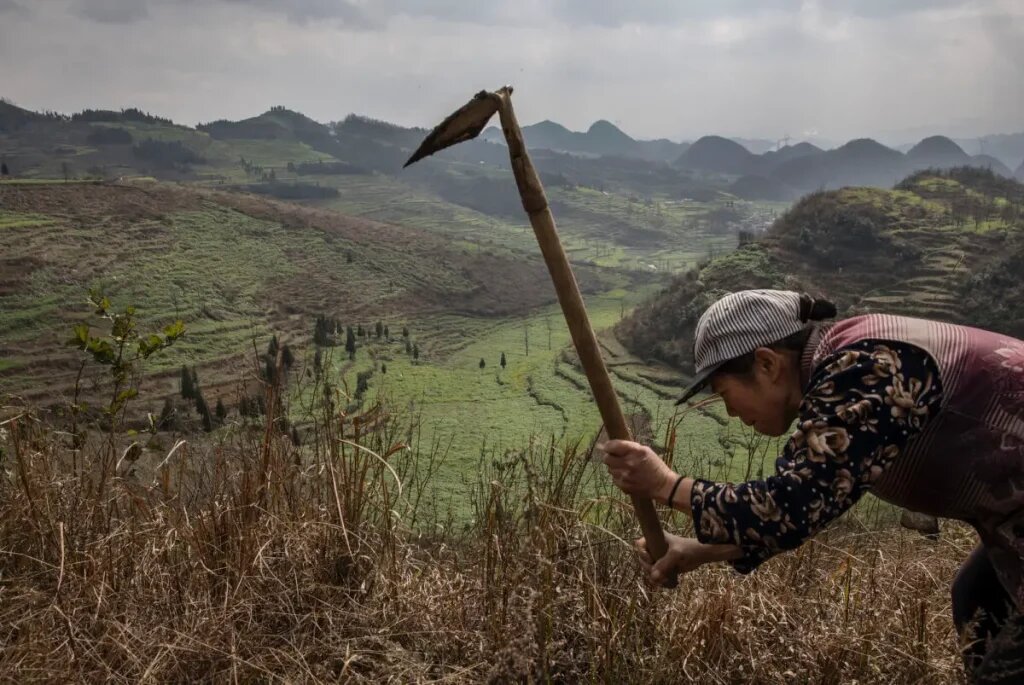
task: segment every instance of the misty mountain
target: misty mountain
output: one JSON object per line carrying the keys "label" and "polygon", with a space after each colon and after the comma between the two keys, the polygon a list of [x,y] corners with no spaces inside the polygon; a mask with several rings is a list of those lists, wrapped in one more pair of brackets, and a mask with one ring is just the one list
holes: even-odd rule
{"label": "misty mountain", "polygon": [[1024,132],[1004,134],[991,134],[976,138],[956,139],[956,143],[962,147],[969,155],[988,154],[998,159],[1005,165],[1012,168],[1024,157]]}
{"label": "misty mountain", "polygon": [[709,135],[699,139],[675,160],[675,165],[682,168],[710,172],[739,175],[753,174],[758,172],[761,166],[760,158],[735,141],[717,135]]}
{"label": "misty mountain", "polygon": [[754,138],[730,137],[731,140],[739,144],[754,154],[762,154],[775,149],[777,145],[777,141],[759,138]]}
{"label": "misty mountain", "polygon": [[740,176],[734,183],[736,195],[747,198],[775,199],[782,197],[791,197],[822,188],[837,188],[848,185],[866,185],[880,187],[890,187],[901,178],[917,170],[966,166],[985,168],[1010,179],[1014,173],[995,157],[984,155],[970,156],[952,140],[942,136],[931,136],[911,147],[905,154],[867,138],[853,140],[835,149],[824,150],[805,142],[757,155],[751,153],[734,141],[717,136],[707,136],[695,142],[675,163],[679,168]]}
{"label": "misty mountain", "polygon": [[850,185],[865,185],[890,187],[905,175],[905,159],[902,154],[870,139],[856,139],[836,149],[793,159],[778,166],[773,173],[776,178],[799,190],[811,190],[819,188],[834,188]]}
{"label": "misty mountain", "polygon": [[791,146],[787,145],[777,150],[769,151],[762,154],[762,158],[768,168],[774,168],[790,160],[816,154],[823,152],[822,149],[808,142],[802,142]]}
{"label": "misty mountain", "polygon": [[1023,160],[1016,170],[1015,175],[1018,180],[1024,182],[1024,162]]}
{"label": "misty mountain", "polygon": [[974,155],[970,159],[969,166],[989,169],[995,173],[1008,178],[1013,178],[1014,174],[1007,165],[1003,164],[1000,160],[993,156],[985,154]]}
{"label": "misty mountain", "polygon": [[[65,162],[77,173],[112,175],[139,173],[183,180],[212,173],[245,157],[268,174],[277,165],[278,175],[290,160],[289,170],[315,187],[319,176],[343,174],[402,174],[403,179],[425,186],[445,199],[488,212],[515,213],[519,211],[514,186],[485,168],[507,171],[507,152],[498,128],[488,128],[480,138],[451,147],[403,172],[402,166],[427,133],[427,129],[404,127],[354,114],[328,125],[281,106],[240,121],[219,120],[189,128],[136,109],[88,110],[71,115],[33,112],[0,100],[0,140],[6,161],[18,174],[56,174]],[[1014,172],[993,155],[971,155],[949,138],[931,135],[902,153],[870,139],[859,139],[828,151],[806,142],[755,154],[733,139],[714,135],[704,136],[690,146],[666,140],[635,140],[608,121],[598,120],[585,132],[575,132],[549,120],[525,128],[524,133],[546,185],[581,185],[644,196],[703,197],[723,189],[745,199],[788,200],[817,189],[856,185],[887,187],[914,170],[969,165],[988,169],[1011,178]],[[260,157],[260,150],[281,150],[280,156]]]}
{"label": "misty mountain", "polygon": [[950,139],[944,136],[932,136],[922,140],[907,151],[906,156],[908,163],[917,168],[940,168],[956,166],[967,164],[970,159],[969,155],[958,145]]}
{"label": "misty mountain", "polygon": [[[619,156],[654,161],[671,161],[687,148],[686,144],[674,142],[666,139],[646,140],[634,139],[613,124],[605,120],[598,120],[585,132],[572,131],[557,122],[547,120],[523,127],[523,136],[529,149],[544,149],[578,155],[591,156]],[[504,136],[499,128],[490,126],[481,135],[481,139],[504,145]]]}

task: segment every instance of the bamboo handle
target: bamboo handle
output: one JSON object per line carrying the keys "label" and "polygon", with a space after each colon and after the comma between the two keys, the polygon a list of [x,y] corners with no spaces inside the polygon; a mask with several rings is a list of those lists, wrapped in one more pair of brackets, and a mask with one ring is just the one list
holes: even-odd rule
{"label": "bamboo handle", "polygon": [[[500,120],[509,151],[512,167],[524,208],[528,215],[550,274],[575,347],[598,407],[609,438],[627,440],[632,439],[587,314],[584,302],[570,264],[560,241],[555,223],[539,178],[528,155],[520,128],[511,105],[510,91],[506,86],[495,93],[500,103],[499,110]],[[667,544],[654,505],[649,499],[631,496],[633,507],[646,541],[647,548],[653,560],[661,558],[667,551]],[[662,585],[674,588],[678,581],[672,573]]]}

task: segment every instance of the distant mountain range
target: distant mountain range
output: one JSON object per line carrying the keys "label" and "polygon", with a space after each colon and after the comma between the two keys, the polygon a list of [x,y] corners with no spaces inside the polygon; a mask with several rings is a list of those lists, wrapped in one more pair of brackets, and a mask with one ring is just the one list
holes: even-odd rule
{"label": "distant mountain range", "polygon": [[[734,139],[713,135],[703,137],[690,144],[665,140],[636,140],[609,122],[600,120],[584,132],[571,131],[557,122],[547,121],[524,127],[524,137],[529,147],[585,157],[623,157],[669,163],[677,169],[736,177],[732,188],[737,194],[755,199],[788,199],[816,189],[858,185],[889,187],[909,174],[921,169],[971,166],[989,169],[1000,175],[1024,179],[1024,160],[1015,171],[994,154],[969,154],[948,136],[930,136],[902,151],[887,147],[871,139],[857,139],[827,151],[805,141],[771,150],[769,140]],[[999,140],[1004,150],[1000,156],[1006,159],[1019,148],[1024,159],[1024,134],[987,137],[988,149],[995,151]],[[486,140],[500,144],[504,140],[498,127],[490,127],[481,136]]]}
{"label": "distant mountain range", "polygon": [[[647,140],[634,139],[606,120],[598,120],[585,132],[574,132],[555,122],[546,120],[523,128],[524,138],[530,148],[592,156],[610,156],[629,157],[651,161],[673,161],[688,148],[687,143],[677,143],[667,139]],[[499,128],[490,126],[480,135],[484,140],[504,144],[504,136]]]}
{"label": "distant mountain range", "polygon": [[[1024,160],[1010,167],[995,156],[1007,159],[1007,150],[1024,150],[1024,133],[985,137],[987,154],[969,154],[956,142],[944,136],[930,136],[901,152],[869,139],[856,139],[833,149],[823,149],[805,141],[771,150],[769,141],[732,139],[712,134],[689,144],[668,140],[636,140],[610,122],[600,119],[584,132],[574,131],[548,120],[524,127],[524,136],[547,183],[584,185],[600,189],[619,189],[633,194],[690,197],[726,190],[746,199],[790,200],[811,191],[853,185],[889,187],[918,169],[969,166],[985,168],[1003,176],[1024,179]],[[64,160],[78,168],[138,170],[183,180],[204,168],[237,162],[247,141],[291,141],[324,156],[316,173],[396,173],[427,132],[423,129],[407,128],[354,115],[329,125],[280,106],[244,121],[219,120],[191,128],[131,108],[119,111],[88,110],[72,115],[32,112],[0,99],[0,154],[20,168],[59,169]],[[498,190],[507,185],[468,170],[465,164],[507,167],[502,133],[491,126],[476,140],[448,149],[428,162],[401,173],[430,184],[444,197],[456,192],[461,199],[487,196],[482,186],[491,182],[510,212],[517,208],[514,193]],[[299,148],[295,152],[292,162],[302,161]],[[453,163],[464,165],[458,169],[444,165]]]}

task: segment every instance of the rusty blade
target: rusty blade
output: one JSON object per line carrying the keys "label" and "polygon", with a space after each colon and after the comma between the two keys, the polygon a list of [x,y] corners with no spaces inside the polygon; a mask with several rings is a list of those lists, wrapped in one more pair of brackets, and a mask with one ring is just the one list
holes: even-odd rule
{"label": "rusty blade", "polygon": [[426,137],[419,147],[403,166],[405,168],[419,160],[451,146],[477,137],[500,106],[497,100],[489,91],[480,91],[465,105],[449,116]]}

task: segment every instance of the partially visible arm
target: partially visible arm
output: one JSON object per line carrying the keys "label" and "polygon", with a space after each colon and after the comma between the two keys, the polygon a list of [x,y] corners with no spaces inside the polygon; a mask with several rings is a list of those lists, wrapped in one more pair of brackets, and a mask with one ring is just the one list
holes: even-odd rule
{"label": "partially visible arm", "polygon": [[[912,345],[866,341],[834,353],[821,364],[802,403],[797,428],[776,463],[776,475],[760,481],[731,484],[699,480],[681,483],[679,491],[688,490],[688,501],[698,538],[702,543],[731,544],[742,548],[742,556],[731,563],[744,574],[780,551],[795,548],[852,506],[900,453],[907,441],[922,430],[929,417],[938,411],[942,393],[936,364],[926,353]],[[678,491],[673,500],[677,508],[686,508]]]}

